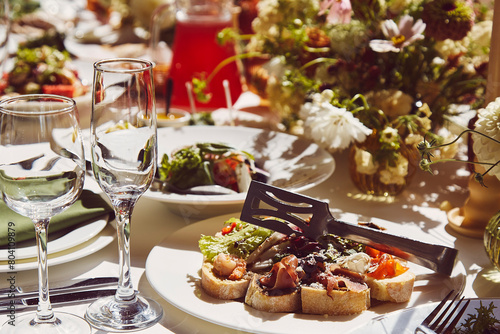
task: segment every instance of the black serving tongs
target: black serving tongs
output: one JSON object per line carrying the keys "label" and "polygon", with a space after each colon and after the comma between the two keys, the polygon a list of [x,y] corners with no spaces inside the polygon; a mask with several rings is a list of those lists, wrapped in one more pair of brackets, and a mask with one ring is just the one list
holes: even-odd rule
{"label": "black serving tongs", "polygon": [[241,214],[241,220],[288,235],[294,234],[316,239],[328,233],[332,234],[358,242],[384,252],[391,254],[449,276],[452,272],[458,251],[456,249],[434,244],[430,244],[400,236],[393,235],[377,229],[349,223],[338,220],[332,216],[327,203],[307,196],[287,191],[283,189],[252,180]]}

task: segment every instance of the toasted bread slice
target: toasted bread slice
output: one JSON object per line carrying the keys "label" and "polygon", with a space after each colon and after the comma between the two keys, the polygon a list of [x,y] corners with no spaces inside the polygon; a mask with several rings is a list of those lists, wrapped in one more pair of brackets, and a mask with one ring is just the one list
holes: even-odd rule
{"label": "toasted bread slice", "polygon": [[201,284],[204,290],[211,296],[220,299],[228,300],[242,298],[245,296],[250,280],[249,275],[239,280],[231,280],[220,276],[214,273],[213,268],[213,264],[208,261],[204,261],[201,270]]}
{"label": "toasted bread slice", "polygon": [[262,288],[258,280],[261,275],[254,275],[249,285],[245,299],[245,303],[258,310],[275,313],[284,312],[292,312],[299,311],[301,307],[300,290],[299,288],[289,293],[278,295],[271,295]]}
{"label": "toasted bread slice", "polygon": [[327,290],[322,287],[301,286],[302,312],[310,314],[339,315],[357,314],[367,310],[370,306],[370,290],[368,287],[361,291],[355,291],[333,290],[330,295],[327,294]]}
{"label": "toasted bread slice", "polygon": [[414,285],[415,275],[408,270],[402,274],[392,278],[376,279],[366,276],[366,282],[371,291],[371,298],[381,301],[388,301],[398,303],[406,302],[410,300]]}

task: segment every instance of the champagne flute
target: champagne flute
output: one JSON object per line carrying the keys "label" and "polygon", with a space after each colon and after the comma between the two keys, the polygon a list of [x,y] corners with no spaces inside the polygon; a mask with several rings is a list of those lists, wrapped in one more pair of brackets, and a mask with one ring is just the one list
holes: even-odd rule
{"label": "champagne flute", "polygon": [[116,217],[119,252],[119,281],[116,295],[97,300],[87,308],[86,318],[94,327],[106,330],[134,330],[149,327],[159,321],[163,314],[163,310],[159,304],[138,294],[133,287],[130,272],[130,220],[134,206],[140,197],[151,185],[156,170],[157,158],[157,133],[155,104],[151,62],[143,60],[122,58],[101,60],[94,64],[93,96],[93,105],[91,123],[91,145],[93,173],[102,190],[107,194],[114,208]]}
{"label": "champagne flute", "polygon": [[[69,98],[53,95],[24,95],[0,101],[0,187],[3,200],[12,210],[31,219],[35,226],[38,255],[39,301],[36,315],[30,314],[9,319],[2,328],[2,333],[91,333],[91,327],[83,318],[65,313],[54,313],[50,304],[47,265],[47,232],[51,217],[66,209],[77,200],[82,190],[85,173],[85,162],[82,139],[75,111],[75,102]],[[9,227],[15,229],[15,222],[10,222]],[[15,263],[10,270],[15,271]]]}

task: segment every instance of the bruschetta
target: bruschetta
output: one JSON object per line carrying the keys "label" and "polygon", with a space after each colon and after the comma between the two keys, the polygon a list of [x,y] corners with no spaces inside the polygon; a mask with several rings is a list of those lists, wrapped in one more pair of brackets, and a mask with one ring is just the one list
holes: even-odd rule
{"label": "bruschetta", "polygon": [[357,314],[369,309],[373,300],[400,303],[409,301],[413,290],[415,276],[401,259],[329,234],[319,241],[299,236],[287,236],[245,223],[233,218],[213,237],[203,236],[199,243],[204,257],[201,273],[201,286],[209,295],[219,299],[237,299],[258,310],[272,313],[291,312],[337,316]]}

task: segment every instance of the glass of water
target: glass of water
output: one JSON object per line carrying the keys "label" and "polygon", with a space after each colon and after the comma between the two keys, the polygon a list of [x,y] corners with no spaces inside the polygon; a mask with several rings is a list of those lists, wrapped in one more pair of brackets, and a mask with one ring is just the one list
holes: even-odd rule
{"label": "glass of water", "polygon": [[14,326],[7,322],[2,328],[1,333],[90,333],[91,327],[83,318],[65,313],[54,313],[50,304],[47,264],[47,235],[50,219],[70,206],[77,200],[83,188],[85,172],[85,162],[82,139],[75,112],[75,103],[72,99],[54,95],[24,95],[0,101],[0,187],[2,199],[12,210],[31,219],[34,224],[38,253],[39,301],[36,314],[28,314],[16,317]]}

